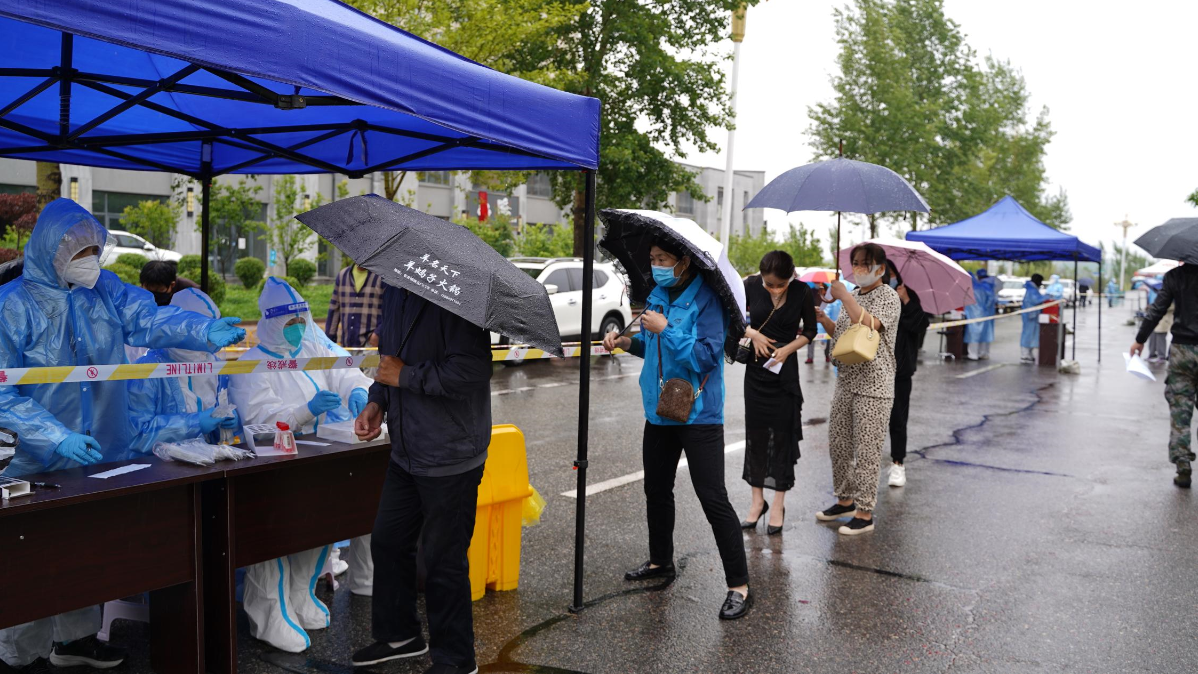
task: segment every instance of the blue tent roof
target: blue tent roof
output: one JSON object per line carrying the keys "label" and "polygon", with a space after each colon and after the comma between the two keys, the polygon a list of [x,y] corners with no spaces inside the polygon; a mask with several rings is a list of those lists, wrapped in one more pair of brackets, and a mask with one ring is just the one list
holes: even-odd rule
{"label": "blue tent roof", "polygon": [[929,230],[908,233],[905,239],[923,242],[934,249],[956,260],[1015,260],[1026,261],[1049,260],[1074,260],[1096,262],[1102,260],[1099,249],[1080,241],[1077,237],[1052,228],[1037,219],[1012,197],[1008,195],[980,214],[953,224]]}
{"label": "blue tent roof", "polygon": [[[355,176],[379,170],[502,169],[595,169],[599,158],[599,102],[501,74],[377,20],[335,0],[238,0],[234,2],[81,0],[0,0],[0,156],[119,168],[172,171],[186,174],[339,172]],[[206,142],[211,142],[211,167],[204,165]]]}

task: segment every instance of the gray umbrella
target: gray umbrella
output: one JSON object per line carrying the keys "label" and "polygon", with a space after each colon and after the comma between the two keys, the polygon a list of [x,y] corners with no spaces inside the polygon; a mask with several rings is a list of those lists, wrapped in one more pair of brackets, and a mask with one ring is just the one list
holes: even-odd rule
{"label": "gray umbrella", "polygon": [[1198,218],[1172,218],[1162,225],[1155,227],[1136,239],[1134,243],[1155,258],[1181,261],[1190,264],[1198,264]]}
{"label": "gray umbrella", "polygon": [[[834,211],[838,214],[836,247],[840,249],[840,212],[870,214],[893,211],[907,211],[930,212],[927,203],[908,181],[890,169],[876,164],[841,158],[801,166],[785,172],[766,185],[744,208],[776,208],[787,212],[800,211]],[[835,255],[837,266],[839,271],[839,255]]]}
{"label": "gray umbrella", "polygon": [[474,324],[506,336],[515,342],[527,343],[559,357],[564,355],[554,312],[545,287],[512,264],[466,228],[372,194],[337,201],[296,216],[298,220],[318,233],[364,268],[380,275],[387,284],[406,289]]}

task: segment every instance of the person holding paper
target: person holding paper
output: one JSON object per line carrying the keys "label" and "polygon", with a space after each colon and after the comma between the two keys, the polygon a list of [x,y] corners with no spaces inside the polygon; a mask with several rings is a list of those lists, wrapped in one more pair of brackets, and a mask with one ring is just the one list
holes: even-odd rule
{"label": "person holding paper", "polygon": [[[767,533],[774,536],[782,531],[785,513],[785,495],[795,484],[795,466],[800,456],[799,443],[802,439],[801,412],[803,401],[796,353],[814,339],[816,332],[815,306],[809,285],[794,278],[794,265],[791,256],[784,251],[776,250],[766,254],[760,262],[759,273],[743,280],[751,323],[745,335],[751,339],[755,357],[746,367],[744,386],[746,445],[742,478],[751,486],[752,498],[747,518],[740,524],[743,529],[755,528],[763,515],[769,513]],[[772,509],[764,498],[764,489],[774,490]]]}
{"label": "person holding paper", "polygon": [[[287,423],[297,436],[315,431],[321,423],[348,420],[365,409],[370,381],[359,369],[306,370],[286,368],[267,372],[260,366],[257,373],[230,377],[230,397],[247,425]],[[315,596],[314,588],[332,552],[329,545],[250,566],[245,575],[244,607],[250,619],[251,634],[283,651],[300,652],[311,646],[307,631],[330,626],[329,608]],[[265,281],[259,302],[262,318],[257,327],[259,345],[245,353],[240,360],[288,361],[301,358],[340,356],[313,320],[307,303],[288,283],[272,276]],[[369,553],[369,536],[351,540],[349,572],[350,589],[362,595],[361,587],[372,585],[373,563]]]}
{"label": "person holding paper", "polygon": [[[124,283],[112,272],[100,270],[99,256],[109,233],[91,214],[70,199],[55,199],[42,210],[25,249],[23,275],[0,288],[0,368],[111,365],[125,363],[124,344],[155,348],[203,349],[226,346],[245,338],[236,318],[216,320],[176,308],[157,306],[151,293]],[[13,477],[130,458],[137,429],[130,420],[127,382],[116,380],[0,386],[0,413],[21,441],[3,475]],[[115,667],[125,660],[123,651],[98,641],[94,635],[102,628],[100,607],[91,607],[0,630],[0,659],[13,668],[44,667],[47,657],[55,666]]]}
{"label": "person holding paper", "polygon": [[[1035,363],[1038,353],[1040,333],[1039,313],[1035,311],[1022,314],[1022,328],[1020,344],[1021,348],[1021,362],[1025,364],[1031,364]],[[1043,282],[1043,276],[1039,274],[1033,274],[1025,284],[1025,294],[1022,304],[1022,309],[1029,309],[1045,303],[1047,299],[1040,289]]]}
{"label": "person holding paper", "polygon": [[[964,307],[966,318],[973,319],[991,317],[995,316],[998,287],[998,279],[989,276],[987,269],[983,267],[977,270],[972,281],[975,303]],[[991,344],[994,340],[994,320],[965,325],[965,340],[967,347],[967,359],[972,361],[989,360]]]}
{"label": "person holding paper", "polygon": [[1174,315],[1171,333],[1173,339],[1166,381],[1165,396],[1170,412],[1169,460],[1176,465],[1175,485],[1181,488],[1191,488],[1192,464],[1196,456],[1191,448],[1191,427],[1195,404],[1198,399],[1198,265],[1183,264],[1165,274],[1161,288],[1154,302],[1148,307],[1130,352],[1132,357],[1141,355],[1146,341],[1171,307]]}

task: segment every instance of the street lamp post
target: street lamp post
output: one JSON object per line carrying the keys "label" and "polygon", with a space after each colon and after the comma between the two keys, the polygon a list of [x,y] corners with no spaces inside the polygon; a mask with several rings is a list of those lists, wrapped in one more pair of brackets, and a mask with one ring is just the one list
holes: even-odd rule
{"label": "street lamp post", "polygon": [[[724,198],[722,207],[720,231],[720,240],[726,250],[729,244],[734,195],[734,159],[735,121],[729,128],[726,156],[726,169],[724,179]],[[743,3],[732,15],[732,39],[734,43],[733,67],[730,88],[730,103],[734,121],[736,116],[736,102],[741,46],[745,33],[747,7]]]}
{"label": "street lamp post", "polygon": [[1136,226],[1128,220],[1128,217],[1125,213],[1125,219],[1121,222],[1115,223],[1115,226],[1123,228],[1123,239],[1121,255],[1120,270],[1120,291],[1125,292],[1126,279],[1125,272],[1128,242],[1127,241],[1129,229]]}

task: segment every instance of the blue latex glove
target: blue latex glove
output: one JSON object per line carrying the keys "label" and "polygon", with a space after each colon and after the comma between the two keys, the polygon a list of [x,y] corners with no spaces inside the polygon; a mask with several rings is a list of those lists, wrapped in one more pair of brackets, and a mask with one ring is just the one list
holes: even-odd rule
{"label": "blue latex glove", "polygon": [[232,317],[227,317],[215,320],[211,325],[207,335],[208,341],[220,349],[240,342],[244,340],[246,336],[245,330],[234,326],[240,322],[240,318]]}
{"label": "blue latex glove", "polygon": [[365,389],[359,388],[354,388],[350,395],[348,402],[348,408],[352,416],[356,418],[368,404],[368,393]]}
{"label": "blue latex glove", "polygon": [[58,455],[84,465],[92,465],[101,461],[103,457],[100,451],[101,447],[98,441],[91,437],[82,434],[72,433],[58,445],[55,451]]}
{"label": "blue latex glove", "polygon": [[205,434],[209,434],[213,432],[230,418],[214,416],[214,409],[209,409],[199,412],[199,423],[201,431]]}
{"label": "blue latex glove", "polygon": [[224,429],[236,429],[240,427],[241,423],[238,411],[234,409],[232,416],[222,419],[219,426]]}
{"label": "blue latex glove", "polygon": [[323,390],[317,393],[310,401],[307,405],[310,412],[315,416],[334,410],[341,406],[341,399],[337,394],[331,391]]}

